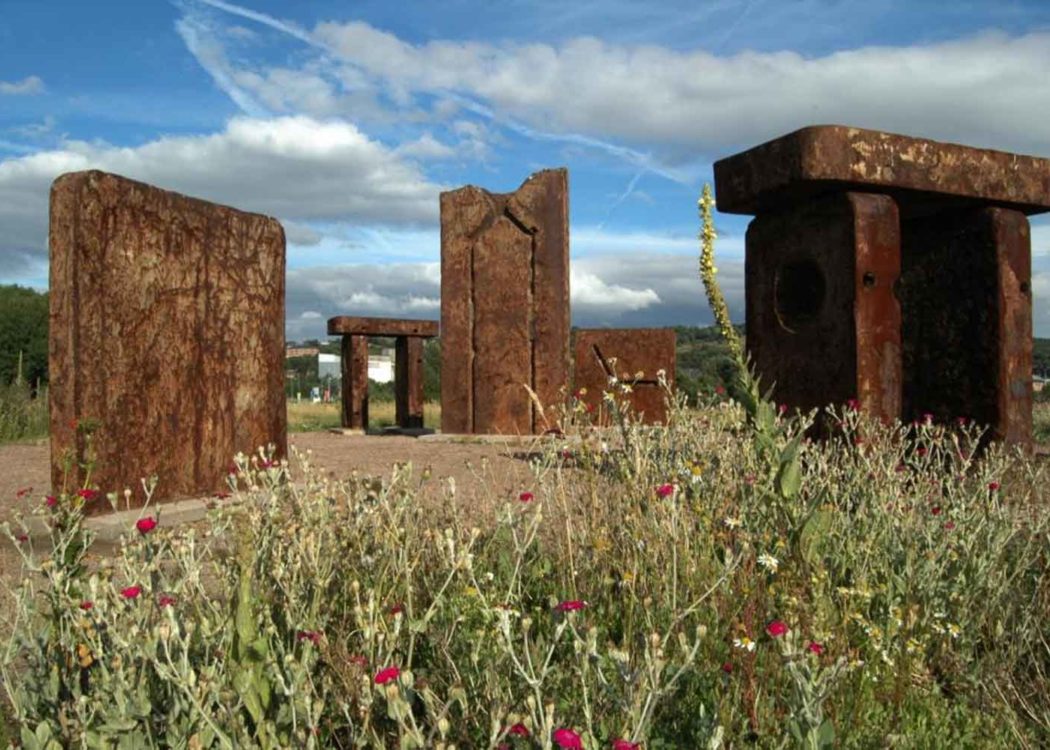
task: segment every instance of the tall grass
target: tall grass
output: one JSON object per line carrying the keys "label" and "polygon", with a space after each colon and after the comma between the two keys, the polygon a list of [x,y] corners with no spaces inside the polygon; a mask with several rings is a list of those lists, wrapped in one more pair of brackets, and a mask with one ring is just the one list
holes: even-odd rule
{"label": "tall grass", "polygon": [[11,384],[0,384],[0,443],[39,439],[48,436],[49,425],[47,388],[39,388],[35,394],[22,375],[21,357],[19,357],[19,364],[16,376]]}

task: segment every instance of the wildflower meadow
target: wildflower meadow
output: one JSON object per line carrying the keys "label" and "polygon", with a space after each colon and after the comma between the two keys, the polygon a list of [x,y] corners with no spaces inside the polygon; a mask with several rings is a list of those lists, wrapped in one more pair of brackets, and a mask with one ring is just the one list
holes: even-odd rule
{"label": "wildflower meadow", "polygon": [[780,409],[748,371],[716,286],[709,194],[705,194],[701,273],[740,366],[742,400],[711,393],[692,403],[673,393],[667,426],[642,426],[623,404],[627,384],[612,380],[602,402],[615,427],[599,429],[576,393],[557,419],[558,431],[519,456],[532,469],[529,482],[483,510],[463,501],[455,485],[412,465],[395,464],[387,476],[335,479],[312,465],[311,456],[239,455],[207,525],[166,524],[163,507],[147,506],[111,556],[92,564],[86,556],[94,537],[83,523],[87,504],[124,501],[87,488],[38,503],[50,535],[45,542],[16,524],[5,536],[19,550],[25,575],[4,608],[10,637],[0,648],[0,675],[10,718],[9,743],[26,748],[570,748],[824,748],[1043,747],[1050,741],[1048,517],[1043,464],[1001,444],[983,445],[982,427],[964,420],[886,425],[867,418],[854,403],[831,405],[820,418],[832,429],[824,440],[807,438],[818,415]]}

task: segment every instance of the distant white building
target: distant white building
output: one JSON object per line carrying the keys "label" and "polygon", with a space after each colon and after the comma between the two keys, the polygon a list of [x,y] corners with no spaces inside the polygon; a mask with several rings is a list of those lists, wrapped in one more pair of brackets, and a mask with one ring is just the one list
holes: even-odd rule
{"label": "distant white building", "polygon": [[334,354],[318,353],[318,377],[323,380],[327,377],[337,380],[341,379],[341,356]]}
{"label": "distant white building", "polygon": [[[385,383],[394,381],[394,350],[385,350],[382,354],[370,355],[368,359],[368,375],[369,379],[379,383]],[[327,377],[337,380],[341,380],[341,355],[318,353],[318,377],[323,380]]]}

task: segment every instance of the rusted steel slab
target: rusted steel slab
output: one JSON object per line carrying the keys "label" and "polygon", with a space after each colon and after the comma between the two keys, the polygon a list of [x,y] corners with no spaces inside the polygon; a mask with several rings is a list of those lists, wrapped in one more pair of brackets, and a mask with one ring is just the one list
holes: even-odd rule
{"label": "rusted steel slab", "polygon": [[996,208],[979,208],[907,222],[903,234],[903,268],[900,295],[906,315],[903,324],[904,363],[903,418],[909,421],[931,415],[938,421],[951,421],[962,416],[992,427],[993,437],[1024,446],[1032,445],[1032,332],[1030,234],[1027,218],[1019,212]]}
{"label": "rusted steel slab", "polygon": [[438,321],[428,320],[402,319],[347,316],[337,316],[329,319],[327,329],[329,335],[359,335],[389,337],[404,336],[431,338],[438,335],[439,330]]}
{"label": "rusted steel slab", "polygon": [[[196,199],[104,172],[90,171],[61,175],[52,185],[50,204],[50,430],[53,486],[75,490],[84,479],[80,467],[88,456],[87,432],[95,425],[90,447],[95,463],[89,480],[105,492],[133,489],[132,503],[144,502],[139,479],[158,476],[154,501],[223,491],[230,462],[236,453],[253,454],[260,445],[275,444],[279,457],[286,454],[286,409],[284,389],[284,343],[285,237],[277,220]],[[87,507],[90,513],[109,508],[102,503]],[[68,455],[72,474],[64,477]]]}
{"label": "rusted steel slab", "polygon": [[[667,423],[667,408],[664,389],[660,384],[658,373],[662,370],[669,387],[673,390],[675,381],[676,351],[676,337],[673,329],[645,328],[641,329],[579,329],[574,332],[574,386],[577,396],[594,413],[599,423],[607,423],[609,419],[602,394],[611,388],[617,393],[617,398],[626,398],[635,414],[641,415],[644,422],[651,424]],[[631,387],[628,395],[618,391],[620,383]],[[610,386],[610,378],[615,378],[618,385]]]}
{"label": "rusted steel slab", "polygon": [[926,215],[946,210],[984,205],[998,206],[1030,214],[1050,211],[1050,159],[1035,157],[837,125],[809,126],[714,163],[718,211],[729,213],[755,214],[796,204],[825,192],[850,190],[871,191],[890,195],[897,201],[902,217]]}
{"label": "rusted steel slab", "polygon": [[398,426],[404,428],[423,428],[424,422],[423,338],[414,336],[400,336],[396,340],[395,381],[396,421]]}
{"label": "rusted steel slab", "polygon": [[442,292],[442,431],[449,433],[529,434],[546,428],[525,387],[531,388],[544,407],[559,404],[565,397],[569,371],[568,171],[560,169],[535,173],[514,193],[496,194],[471,186],[441,194]]}
{"label": "rusted steel slab", "polygon": [[745,262],[747,348],[765,387],[774,386],[774,398],[781,404],[805,410],[858,398],[866,411],[890,421],[901,413],[901,311],[893,290],[900,273],[900,227],[896,204],[887,196],[849,192],[822,197],[790,210],[758,215],[747,228]]}
{"label": "rusted steel slab", "polygon": [[341,342],[341,399],[342,405],[341,424],[343,428],[367,430],[369,417],[368,347],[368,337],[363,335],[344,335]]}

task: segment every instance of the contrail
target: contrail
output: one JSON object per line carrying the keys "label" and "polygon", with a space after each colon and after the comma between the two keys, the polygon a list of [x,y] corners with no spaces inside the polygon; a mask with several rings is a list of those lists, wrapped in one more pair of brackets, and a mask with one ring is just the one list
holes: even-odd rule
{"label": "contrail", "polygon": [[283,32],[313,46],[326,49],[327,47],[315,39],[311,34],[294,24],[282,21],[267,14],[254,11],[248,8],[219,0],[194,0],[194,1],[237,16],[252,20],[269,27]]}
{"label": "contrail", "polygon": [[[656,163],[650,155],[627,147],[621,146],[579,133],[553,133],[534,129],[510,118],[498,114],[488,107],[460,94],[438,89],[433,92],[455,101],[468,110],[523,136],[536,140],[570,143],[600,150],[642,169],[656,174],[676,183],[692,188],[692,181],[685,177]],[[284,33],[331,54],[343,57],[298,26],[223,0],[190,0],[198,3],[257,22]]]}
{"label": "contrail", "polygon": [[621,204],[632,194],[638,182],[646,171],[644,168],[633,176],[625,190],[613,203],[609,208],[603,220],[598,224],[597,229],[602,229],[610,218],[614,210]]}

